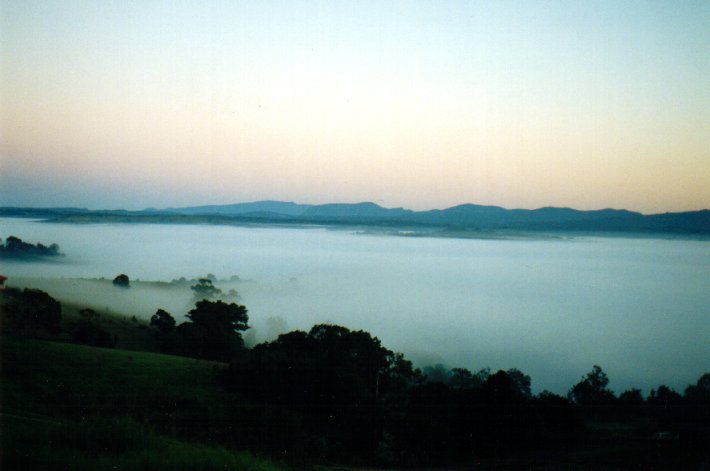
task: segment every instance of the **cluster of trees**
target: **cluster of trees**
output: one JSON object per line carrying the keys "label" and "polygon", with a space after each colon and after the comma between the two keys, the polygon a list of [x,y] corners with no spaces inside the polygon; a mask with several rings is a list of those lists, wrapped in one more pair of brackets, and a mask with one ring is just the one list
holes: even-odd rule
{"label": "cluster of trees", "polygon": [[236,290],[232,289],[225,293],[214,285],[214,281],[216,281],[216,277],[209,273],[206,278],[199,278],[195,284],[190,286],[191,290],[193,291],[195,300],[201,300],[206,299],[210,300],[217,299],[223,299],[238,300],[239,296]]}
{"label": "cluster of trees", "polygon": [[[336,325],[316,325],[309,332],[296,331],[281,335],[275,341],[260,344],[233,358],[227,378],[228,387],[256,403],[282,411],[277,426],[272,422],[253,432],[258,440],[248,446],[291,457],[298,456],[358,464],[420,465],[450,463],[486,455],[500,456],[511,452],[568,446],[588,439],[585,418],[616,420],[620,417],[635,417],[655,421],[659,428],[689,429],[686,417],[704,417],[707,422],[710,403],[710,374],[704,375],[681,395],[662,385],[646,399],[630,400],[641,392],[631,389],[618,397],[608,389],[609,378],[597,365],[571,389],[566,397],[545,391],[533,396],[530,377],[517,369],[493,372],[486,368],[475,373],[463,368],[447,369],[440,366],[418,370],[401,355],[384,348],[378,339],[363,331],[353,331]],[[685,435],[688,443],[699,443],[704,435],[692,431]],[[297,436],[284,432],[290,428],[300,430]],[[669,401],[680,408],[669,412]]]}
{"label": "cluster of trees", "polygon": [[57,335],[61,333],[62,309],[61,304],[45,292],[35,289],[27,289],[7,288],[2,291],[6,301],[4,309],[7,323],[4,327],[17,334],[36,338],[48,335]]}
{"label": "cluster of trees", "polygon": [[[592,369],[577,383],[571,387],[567,394],[563,399],[572,404],[583,407],[608,406],[679,405],[706,402],[710,393],[710,373],[703,375],[695,385],[689,385],[682,395],[663,383],[650,391],[648,397],[644,398],[641,389],[632,388],[622,392],[618,396],[608,388],[609,378],[599,365],[593,365]],[[450,370],[441,365],[436,365],[423,368],[423,374],[428,382],[441,382],[453,389],[479,388],[486,382],[491,375],[490,368],[485,368],[473,373],[464,368],[454,368]],[[515,368],[504,371],[514,384],[517,391],[528,398],[532,397],[530,386],[531,378]],[[550,396],[555,394],[543,390],[538,396]]]}
{"label": "cluster of trees", "polygon": [[277,433],[256,446],[270,446],[268,451],[287,450],[291,456],[300,452],[325,460],[399,464],[431,464],[470,458],[474,452],[547,445],[579,439],[583,427],[568,399],[548,393],[534,398],[530,392],[530,378],[517,370],[499,371],[493,374],[486,370],[474,375],[464,369],[457,369],[443,382],[428,377],[400,354],[384,348],[378,339],[363,331],[353,331],[341,326],[323,324],[314,326],[309,332],[296,331],[281,335],[274,342],[260,344],[238,356],[230,363],[228,386],[256,403],[284,408],[296,413],[299,432],[297,437]]}
{"label": "cluster of trees", "polygon": [[[241,333],[249,328],[247,309],[242,305],[202,299],[187,315],[188,321],[177,325],[172,315],[160,308],[152,317],[150,324],[155,328],[162,352],[193,357],[200,359],[228,362],[245,348]],[[60,303],[44,291],[33,289],[6,288],[0,292],[3,298],[3,327],[6,332],[25,337],[42,338],[66,339],[79,344],[110,348],[116,345],[117,337],[107,330],[100,314],[92,309],[80,309],[78,319],[62,324],[62,308]],[[125,276],[125,284],[113,282],[121,286],[128,286],[128,278]],[[126,275],[118,275],[117,280]]]}
{"label": "cluster of trees", "polygon": [[25,258],[30,258],[52,256],[58,256],[62,255],[59,251],[59,246],[56,244],[51,244],[50,246],[46,246],[40,243],[36,244],[26,243],[19,238],[14,236],[10,236],[3,242],[0,238],[0,257]]}
{"label": "cluster of trees", "polygon": [[[234,445],[283,457],[290,460],[348,462],[352,464],[421,465],[446,464],[484,456],[499,456],[519,451],[557,448],[586,440],[585,417],[612,419],[632,417],[656,425],[657,430],[672,430],[698,450],[707,439],[707,424],[710,420],[710,373],[705,374],[681,394],[662,384],[645,399],[638,388],[616,395],[608,388],[609,378],[597,364],[564,397],[547,391],[532,395],[530,377],[517,369],[472,372],[464,368],[449,369],[439,366],[417,370],[402,354],[391,351],[369,333],[329,324],[316,325],[307,332],[295,330],[249,349],[244,348],[242,333],[249,328],[247,309],[240,304],[201,299],[187,315],[187,321],[178,325],[171,314],[160,308],[150,320],[163,352],[231,363],[223,378],[225,387],[247,401],[233,416],[225,415]],[[18,330],[34,336],[61,331],[61,304],[40,290],[4,290],[6,316]],[[67,331],[74,342],[105,347],[113,347],[116,339],[102,328],[97,312],[85,308],[77,321],[67,324]]]}
{"label": "cluster of trees", "polygon": [[249,328],[247,309],[242,305],[234,303],[226,303],[220,300],[214,301],[204,299],[197,302],[195,306],[186,316],[189,320],[178,325],[172,315],[164,310],[160,309],[151,317],[150,325],[156,328],[162,350],[167,353],[194,357],[200,359],[228,362],[244,348],[243,339],[241,333]]}
{"label": "cluster of trees", "polygon": [[27,289],[7,288],[2,291],[5,302],[3,309],[7,323],[4,327],[12,333],[23,337],[40,338],[57,338],[61,335],[65,335],[74,343],[103,347],[114,347],[117,339],[104,329],[99,321],[100,315],[91,309],[83,309],[79,311],[79,319],[66,324],[65,329],[62,328],[62,308],[60,303],[46,292],[35,289]]}

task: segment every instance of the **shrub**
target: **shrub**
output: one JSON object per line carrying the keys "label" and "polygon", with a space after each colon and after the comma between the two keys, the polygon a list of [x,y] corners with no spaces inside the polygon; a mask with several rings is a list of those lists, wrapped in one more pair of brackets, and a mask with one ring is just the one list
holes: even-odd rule
{"label": "shrub", "polygon": [[116,286],[122,287],[126,287],[126,288],[130,286],[130,281],[128,276],[124,274],[120,274],[114,278],[113,283]]}

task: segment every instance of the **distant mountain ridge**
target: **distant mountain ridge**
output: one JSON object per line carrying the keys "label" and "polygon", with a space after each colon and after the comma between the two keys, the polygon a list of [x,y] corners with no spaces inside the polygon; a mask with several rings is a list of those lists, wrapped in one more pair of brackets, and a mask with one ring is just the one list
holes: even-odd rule
{"label": "distant mountain ridge", "polygon": [[169,208],[161,211],[179,214],[200,215],[241,215],[253,213],[272,213],[277,215],[296,216],[300,216],[313,205],[304,205],[291,202],[286,202],[266,200],[262,201],[221,205],[212,205],[177,208]]}
{"label": "distant mountain ridge", "polygon": [[473,231],[511,230],[524,231],[581,231],[692,234],[710,234],[710,210],[645,215],[628,210],[606,209],[586,211],[568,208],[546,207],[535,209],[506,209],[501,207],[470,204],[464,204],[444,209],[417,211],[401,208],[385,208],[372,202],[311,205],[269,200],[223,205],[212,205],[159,209],[150,208],[141,211],[107,210],[96,211],[80,208],[0,208],[0,216],[49,218],[53,220],[71,222],[100,222],[110,219],[115,222],[176,222],[194,223],[207,222],[220,224],[245,223],[337,224],[391,226],[408,226]]}

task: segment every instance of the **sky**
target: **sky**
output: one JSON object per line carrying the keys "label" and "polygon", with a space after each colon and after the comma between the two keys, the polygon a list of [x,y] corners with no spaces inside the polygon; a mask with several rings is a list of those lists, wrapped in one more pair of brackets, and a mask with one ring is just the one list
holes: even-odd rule
{"label": "sky", "polygon": [[55,1],[3,0],[0,4],[0,206],[73,206],[110,209],[222,204],[268,199],[312,203],[372,201],[384,206],[431,210],[469,202],[519,208],[562,206],[584,209],[623,208],[649,213],[710,209],[710,1],[689,1],[283,1],[181,0],[167,1]]}

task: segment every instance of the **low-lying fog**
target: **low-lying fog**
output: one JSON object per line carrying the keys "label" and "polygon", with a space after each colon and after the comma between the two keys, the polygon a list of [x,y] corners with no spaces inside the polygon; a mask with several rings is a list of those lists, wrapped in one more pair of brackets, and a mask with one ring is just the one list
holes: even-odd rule
{"label": "low-lying fog", "polygon": [[[534,392],[546,389],[563,394],[597,363],[609,374],[611,388],[619,392],[630,387],[641,387],[645,393],[663,383],[680,390],[710,369],[710,244],[706,241],[590,237],[533,240],[468,240],[365,235],[315,228],[253,228],[203,225],[48,224],[22,219],[0,219],[0,237],[17,236],[28,242],[57,243],[66,256],[49,262],[2,261],[0,272],[9,277],[8,286],[35,286],[60,299],[148,319],[159,307],[168,310],[180,321],[195,302],[188,284],[140,283],[135,280],[168,282],[181,277],[196,278],[212,273],[219,279],[214,285],[226,292],[235,288],[248,309],[253,330],[246,335],[249,342],[263,341],[289,329],[309,329],[315,323],[330,322],[368,331],[380,338],[386,347],[403,352],[420,366],[442,363],[450,367],[519,369],[532,376]],[[111,279],[123,272],[133,281],[129,290],[113,287]]]}

